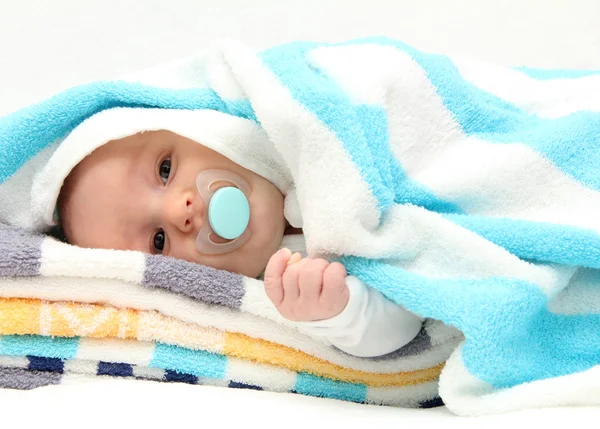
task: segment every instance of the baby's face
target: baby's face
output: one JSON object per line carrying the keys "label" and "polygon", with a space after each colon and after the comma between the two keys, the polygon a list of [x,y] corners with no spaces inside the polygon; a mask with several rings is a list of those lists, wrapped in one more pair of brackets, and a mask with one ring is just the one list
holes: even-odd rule
{"label": "baby's face", "polygon": [[[109,142],[96,150],[77,165],[65,182],[58,202],[65,233],[70,243],[82,247],[140,251],[155,254],[161,254],[253,277],[258,276],[280,244],[286,226],[283,211],[283,196],[275,186],[262,177],[242,167],[216,152],[194,141],[168,131],[153,131]],[[197,173],[209,169],[218,169],[233,172],[247,181],[251,188],[249,199],[251,217],[249,227],[252,232],[250,239],[238,249],[222,255],[201,254],[196,248],[196,238],[201,227],[207,220],[207,207],[202,201],[196,186]]]}

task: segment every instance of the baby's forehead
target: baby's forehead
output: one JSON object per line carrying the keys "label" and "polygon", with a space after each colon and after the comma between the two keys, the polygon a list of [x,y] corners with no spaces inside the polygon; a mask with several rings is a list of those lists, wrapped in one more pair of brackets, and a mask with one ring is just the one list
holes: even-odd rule
{"label": "baby's forehead", "polygon": [[136,149],[156,142],[156,140],[154,132],[145,132],[143,133],[138,133],[110,141],[97,148],[90,156],[97,155],[110,155],[114,153],[130,152]]}
{"label": "baby's forehead", "polygon": [[[132,182],[143,180],[145,175],[149,174],[144,167],[153,163],[155,156],[180,144],[186,144],[183,138],[169,131],[163,130],[158,130],[134,134],[118,139],[110,141],[99,147],[79,162],[71,171],[65,180],[61,193],[71,194],[74,188],[80,188],[82,183],[87,187],[96,188],[90,181],[104,183],[113,187],[128,187],[136,184]],[[103,190],[94,189],[94,192]]]}
{"label": "baby's forehead", "polygon": [[92,228],[104,230],[108,233],[134,223],[140,215],[139,206],[144,194],[140,188],[140,183],[131,170],[136,167],[136,163],[121,157],[114,157],[111,162],[95,162],[93,158],[77,166],[65,182],[59,198],[59,215],[62,221],[68,221],[67,229],[77,233]]}

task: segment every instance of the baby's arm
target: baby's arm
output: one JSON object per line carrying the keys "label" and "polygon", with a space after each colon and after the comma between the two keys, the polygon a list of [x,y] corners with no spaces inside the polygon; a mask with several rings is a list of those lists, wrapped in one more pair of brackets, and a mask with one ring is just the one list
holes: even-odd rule
{"label": "baby's arm", "polygon": [[333,345],[350,354],[362,357],[380,356],[395,351],[410,342],[420,331],[422,324],[422,319],[390,301],[377,291],[368,287],[357,278],[352,276],[347,276],[345,268],[340,263],[330,263],[321,259],[302,259],[298,253],[292,256],[288,249],[283,249],[272,257],[265,272],[265,288],[267,294],[278,310],[285,318],[295,321],[312,335],[327,338]]}

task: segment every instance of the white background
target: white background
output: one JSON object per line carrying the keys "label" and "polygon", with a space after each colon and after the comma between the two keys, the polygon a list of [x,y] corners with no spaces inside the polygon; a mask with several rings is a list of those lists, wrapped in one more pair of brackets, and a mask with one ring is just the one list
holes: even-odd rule
{"label": "white background", "polygon": [[[537,67],[600,68],[600,1],[592,0],[464,0],[460,1],[428,0],[417,1],[369,0],[354,1],[330,0],[281,1],[271,0],[102,0],[0,0],[0,116],[77,84],[119,76],[132,71],[187,55],[222,37],[236,38],[258,48],[294,40],[334,41],[363,36],[384,35],[400,39],[420,49],[435,52],[465,54],[507,65],[525,65]],[[5,427],[121,427],[127,425],[153,427],[333,427],[457,427],[556,426],[585,424],[595,426],[600,419],[600,408],[534,410],[488,418],[468,419],[451,416],[445,408],[427,411],[371,407],[290,395],[228,389],[121,380],[117,381],[46,388],[30,392],[0,391],[0,426]]]}

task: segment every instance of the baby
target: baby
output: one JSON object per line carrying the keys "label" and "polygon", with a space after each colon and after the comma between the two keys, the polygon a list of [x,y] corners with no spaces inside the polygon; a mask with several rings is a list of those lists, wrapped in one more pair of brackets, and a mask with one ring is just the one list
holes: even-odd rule
{"label": "baby", "polygon": [[[291,228],[284,216],[284,197],[277,187],[264,178],[197,142],[165,130],[132,135],[101,146],[80,162],[65,180],[58,201],[58,212],[64,235],[69,243],[82,247],[133,250],[173,257],[256,278],[263,274],[266,294],[283,317],[296,323],[314,336],[326,338],[329,342],[347,353],[363,357],[379,356],[393,352],[410,342],[420,331],[422,322],[420,318],[388,300],[376,290],[369,288],[358,279],[347,274],[343,265],[321,259],[306,258],[301,230]],[[242,246],[221,254],[201,253],[197,248],[196,239],[208,216],[205,200],[201,198],[195,183],[198,173],[207,170],[222,170],[233,173],[249,184],[248,202],[251,215],[248,226],[252,234]],[[230,240],[212,234],[216,243],[226,243]],[[232,186],[224,181],[216,186]]]}

